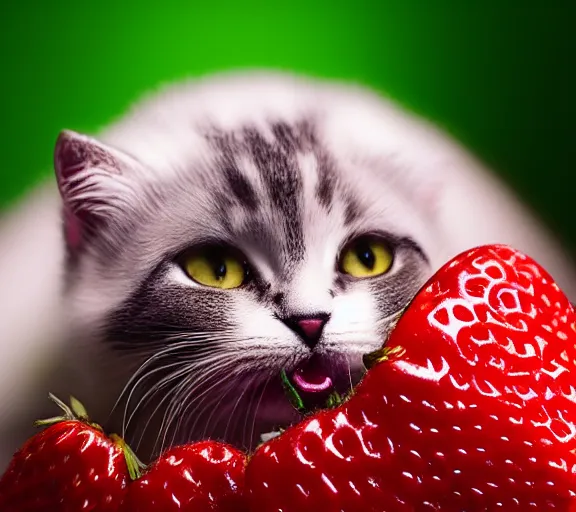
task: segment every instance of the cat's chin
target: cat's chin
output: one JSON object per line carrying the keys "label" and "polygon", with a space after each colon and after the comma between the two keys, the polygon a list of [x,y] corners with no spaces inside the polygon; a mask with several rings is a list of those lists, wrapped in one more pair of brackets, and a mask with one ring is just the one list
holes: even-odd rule
{"label": "cat's chin", "polygon": [[[304,412],[297,410],[291,402],[286,388],[279,374],[275,379],[256,389],[254,394],[257,398],[257,403],[248,399],[234,411],[227,405],[224,417],[228,413],[243,417],[240,423],[247,422],[240,428],[230,429],[223,435],[214,431],[215,437],[247,450],[253,450],[261,441],[302,420]],[[348,394],[364,375],[364,367],[360,365],[351,368],[346,358],[340,355],[314,355],[302,361],[287,373],[288,379],[301,400],[301,404],[305,411],[326,407],[330,396],[336,394],[342,397]],[[329,380],[329,385],[319,385],[310,389],[307,383],[303,383],[304,379],[321,383]]]}
{"label": "cat's chin", "polygon": [[[245,374],[230,387],[230,381],[225,381],[221,387],[211,388],[213,406],[192,410],[182,407],[187,417],[180,418],[178,432],[169,431],[167,435],[163,435],[163,410],[153,414],[155,403],[143,409],[136,423],[144,425],[152,413],[152,421],[147,427],[137,453],[146,459],[152,458],[168,446],[192,442],[208,438],[226,442],[244,450],[251,451],[266,439],[302,420],[304,414],[295,408],[281,376],[281,370],[275,375],[261,375],[257,369],[253,374]],[[300,395],[302,407],[308,411],[326,406],[328,398],[333,394],[346,395],[361,379],[363,372],[359,365],[351,368],[346,358],[340,355],[315,355],[304,359],[287,370],[286,374],[293,388]],[[329,378],[330,386],[321,386],[314,390],[301,383],[303,379],[322,381]],[[301,379],[295,378],[297,372],[301,373]],[[134,437],[139,438],[137,428]]]}
{"label": "cat's chin", "polygon": [[[245,450],[251,451],[261,442],[262,436],[284,429],[302,420],[302,414],[296,410],[289,400],[279,378],[273,382],[269,382],[264,386],[257,386],[254,390],[251,397],[247,397],[238,404],[233,400],[228,404],[221,406],[220,416],[225,420],[212,425],[208,432],[209,437],[223,441]],[[194,440],[200,439],[204,436],[198,432],[191,432],[190,437]]]}

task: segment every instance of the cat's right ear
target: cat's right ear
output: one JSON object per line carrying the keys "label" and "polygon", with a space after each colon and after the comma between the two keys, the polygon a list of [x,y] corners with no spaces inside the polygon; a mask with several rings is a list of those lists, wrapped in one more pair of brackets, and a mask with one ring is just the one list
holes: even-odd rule
{"label": "cat's right ear", "polygon": [[135,160],[120,151],[107,146],[92,138],[72,131],[63,131],[57,140],[54,157],[54,164],[58,186],[64,205],[64,218],[66,242],[70,248],[75,249],[109,223],[114,221],[114,217],[128,206],[134,193],[126,175],[132,169],[139,165]]}

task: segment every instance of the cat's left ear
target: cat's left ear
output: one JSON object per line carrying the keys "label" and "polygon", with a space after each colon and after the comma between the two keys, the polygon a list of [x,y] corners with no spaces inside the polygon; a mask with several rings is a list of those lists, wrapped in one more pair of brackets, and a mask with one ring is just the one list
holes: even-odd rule
{"label": "cat's left ear", "polygon": [[133,158],[90,137],[71,131],[63,131],[57,140],[54,158],[54,163],[58,187],[64,204],[64,216],[66,240],[69,246],[74,249],[84,240],[91,236],[97,235],[102,228],[128,207],[134,195],[134,191],[127,175],[140,166]]}

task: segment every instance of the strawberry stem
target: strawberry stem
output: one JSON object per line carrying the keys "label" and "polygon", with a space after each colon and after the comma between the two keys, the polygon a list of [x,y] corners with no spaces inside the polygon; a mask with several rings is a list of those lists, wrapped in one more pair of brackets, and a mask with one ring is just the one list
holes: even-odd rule
{"label": "strawberry stem", "polygon": [[285,370],[283,369],[280,374],[284,389],[292,405],[300,412],[305,412],[305,406],[303,401],[298,392],[288,377]]}

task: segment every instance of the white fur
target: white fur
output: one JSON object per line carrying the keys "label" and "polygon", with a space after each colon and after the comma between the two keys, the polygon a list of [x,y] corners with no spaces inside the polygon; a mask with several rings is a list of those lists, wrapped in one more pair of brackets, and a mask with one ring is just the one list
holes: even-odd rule
{"label": "white fur", "polygon": [[[321,123],[323,141],[341,165],[355,169],[357,182],[363,184],[368,200],[375,202],[374,218],[385,216],[391,226],[412,232],[428,253],[435,268],[465,249],[487,243],[506,243],[531,255],[547,268],[571,298],[576,298],[576,277],[572,264],[557,243],[528,210],[488,171],[458,145],[429,124],[402,111],[378,96],[357,87],[318,82],[279,74],[223,75],[170,87],[140,103],[126,116],[99,135],[100,140],[138,158],[147,181],[164,180],[167,173],[184,172],[186,163],[204,153],[206,142],[190,127],[215,123],[225,130],[239,128],[248,122],[265,128],[270,118],[298,121],[313,111]],[[35,377],[57,352],[68,319],[60,301],[61,274],[63,253],[59,217],[60,201],[53,186],[44,186],[35,192],[0,221],[0,423],[22,411],[30,394],[46,394],[48,390],[34,388]],[[122,281],[111,283],[87,267],[83,277],[88,284],[79,298],[85,320],[97,320],[103,312],[127,297]],[[371,302],[361,293],[357,300],[337,301],[332,307],[346,312],[337,318],[352,324],[370,315]],[[383,174],[397,194],[382,204],[367,167],[386,163]],[[254,311],[254,329],[245,334],[279,337],[288,334],[275,332],[279,326],[263,313]],[[309,275],[304,272],[299,284],[316,307],[327,297],[314,295],[314,268],[312,264]],[[315,257],[331,259],[339,241],[339,233],[315,233],[312,228],[306,236],[333,240],[334,247]],[[0,470],[14,445],[0,437]],[[110,298],[106,304],[101,304],[98,280]],[[406,205],[406,189],[417,199],[414,205]],[[427,225],[414,219],[432,222],[441,230],[414,226]],[[302,156],[301,167],[314,166],[314,162]],[[304,182],[305,194],[312,193],[314,183]],[[314,219],[315,211],[305,213]],[[159,258],[152,251],[148,258]]]}
{"label": "white fur", "polygon": [[[269,118],[280,118],[296,122],[311,111],[319,112],[329,148],[342,162],[375,159],[381,160],[384,153],[395,165],[390,169],[391,179],[400,181],[402,186],[421,191],[421,214],[427,215],[425,202],[441,193],[441,200],[434,211],[444,229],[444,240],[438,240],[434,264],[439,265],[455,254],[475,245],[496,242],[507,243],[534,257],[549,270],[571,297],[576,295],[576,280],[572,264],[555,241],[530,211],[488,170],[456,143],[427,122],[401,110],[381,97],[354,86],[312,81],[288,75],[263,73],[224,74],[171,87],[141,103],[128,115],[103,133],[99,139],[136,156],[149,167],[157,171],[156,179],[161,178],[163,172],[172,172],[201,152],[205,141],[194,137],[190,125],[214,122],[224,129],[236,129],[248,123],[264,126]],[[353,146],[362,147],[362,154],[349,154],[348,149]],[[397,223],[405,220],[393,218],[390,222]]]}

